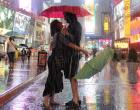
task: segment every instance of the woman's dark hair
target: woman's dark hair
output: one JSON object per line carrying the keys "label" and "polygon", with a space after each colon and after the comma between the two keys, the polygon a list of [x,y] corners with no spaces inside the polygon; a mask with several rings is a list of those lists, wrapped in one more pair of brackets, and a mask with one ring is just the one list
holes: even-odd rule
{"label": "woman's dark hair", "polygon": [[13,36],[9,37],[10,42],[11,41],[14,41],[14,37],[13,39],[14,36]]}
{"label": "woman's dark hair", "polygon": [[68,12],[65,12],[64,14],[65,18],[68,23],[77,21],[77,17],[76,14]]}
{"label": "woman's dark hair", "polygon": [[62,23],[57,20],[55,20],[51,22],[50,26],[51,36],[54,36],[55,33],[60,32],[62,28],[60,27],[60,23]]}

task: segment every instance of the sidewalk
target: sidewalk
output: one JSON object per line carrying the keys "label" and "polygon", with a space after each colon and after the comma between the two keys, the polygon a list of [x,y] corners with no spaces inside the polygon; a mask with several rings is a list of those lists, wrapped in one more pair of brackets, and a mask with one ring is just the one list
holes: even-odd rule
{"label": "sidewalk", "polygon": [[13,97],[19,93],[25,88],[34,80],[37,75],[44,71],[43,69],[39,69],[37,66],[37,59],[35,58],[31,58],[30,63],[29,63],[26,61],[24,65],[23,65],[21,61],[17,61],[15,64],[15,69],[14,67],[13,71],[8,70],[8,66],[7,65],[6,66],[4,60],[2,63],[1,61],[0,67],[0,71],[1,69],[0,74],[0,106],[1,106]]}
{"label": "sidewalk", "polygon": [[[108,64],[107,64],[101,72],[93,76],[92,78],[83,80],[79,80],[79,84],[78,88],[80,93],[80,98],[82,101],[82,105],[80,109],[78,110],[140,110],[140,89],[139,91],[140,85],[140,76],[137,77],[137,79],[136,83],[131,83],[129,76],[133,75],[140,74],[140,67],[139,65],[136,71],[138,72],[134,73],[128,73],[130,72],[126,62],[118,62],[115,66],[115,68],[113,67],[114,65]],[[24,91],[12,100],[10,101],[6,104],[1,107],[0,110],[47,110],[43,105],[43,100],[42,93],[44,89],[45,83],[47,76],[47,71],[45,71],[32,80],[33,84],[28,85],[28,87],[24,88]],[[68,80],[64,79],[64,90],[60,93],[56,95],[55,100],[60,103],[60,106],[54,106],[52,110],[66,110],[66,108],[64,105],[64,103],[72,99],[71,92],[70,83]],[[71,110],[73,109],[69,109],[67,110]],[[116,67],[117,71],[115,70]]]}
{"label": "sidewalk", "polygon": [[[140,82],[139,78],[135,84],[130,84],[128,80],[129,73],[127,70],[127,65],[126,65],[122,63],[117,63],[119,64],[115,67],[118,68],[118,73],[115,72],[113,67],[110,64],[106,65],[104,69],[99,73],[95,75],[92,78],[84,80],[79,80],[79,84],[78,88],[80,93],[80,99],[82,100],[82,104],[81,108],[78,109],[81,110],[140,110],[140,97],[139,92]],[[47,71],[43,72],[39,76],[29,88],[25,89],[22,93],[5,105],[0,109],[2,110],[47,110],[43,105],[43,100],[42,93],[44,89],[45,83],[47,76]],[[70,82],[68,80],[64,79],[64,90],[60,93],[56,95],[55,100],[61,104],[58,106],[53,106],[53,110],[67,110],[65,106],[64,107],[64,103],[72,99],[70,86]],[[70,110],[74,110],[72,109],[67,109]]]}

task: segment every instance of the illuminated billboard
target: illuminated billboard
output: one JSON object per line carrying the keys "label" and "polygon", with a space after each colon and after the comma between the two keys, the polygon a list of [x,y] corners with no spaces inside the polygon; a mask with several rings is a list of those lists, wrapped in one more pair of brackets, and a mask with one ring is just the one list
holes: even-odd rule
{"label": "illuminated billboard", "polygon": [[115,39],[120,38],[121,38],[125,37],[125,33],[124,28],[125,30],[124,23],[124,1],[122,1],[114,7],[114,14],[115,28],[114,26],[115,30]]}
{"label": "illuminated billboard", "polygon": [[0,28],[9,29],[7,30],[12,30],[13,26],[14,15],[14,11],[4,7],[0,6]]}
{"label": "illuminated billboard", "polygon": [[15,17],[14,24],[14,28],[13,28],[15,32],[17,32],[23,34],[27,33],[28,29],[28,27],[31,27],[29,26],[30,24],[31,17],[28,16],[20,13],[18,12],[16,12]]}
{"label": "illuminated billboard", "polygon": [[130,11],[130,2],[132,1],[128,0],[124,0],[124,24],[125,36],[131,35],[130,34],[130,22],[131,18]]}

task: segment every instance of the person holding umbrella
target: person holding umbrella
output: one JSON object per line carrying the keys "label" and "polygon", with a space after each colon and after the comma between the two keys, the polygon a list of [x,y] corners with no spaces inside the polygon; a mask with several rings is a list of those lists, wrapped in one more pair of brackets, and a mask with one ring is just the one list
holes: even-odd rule
{"label": "person holding umbrella", "polygon": [[81,48],[68,40],[65,36],[64,38],[64,34],[61,32],[63,27],[62,23],[57,20],[53,20],[50,25],[51,35],[53,38],[52,45],[51,45],[52,50],[52,54],[49,56],[48,61],[48,69],[49,71],[47,79],[45,86],[45,88],[43,92],[44,101],[44,105],[48,108],[50,108],[50,104],[57,104],[54,100],[54,95],[57,93],[61,92],[63,89],[63,75],[61,71],[62,70],[64,70],[65,66],[64,67],[65,63],[64,60],[65,54],[65,50],[66,46],[67,46],[74,49],[76,51],[80,51],[86,55],[87,56],[88,56],[88,52],[82,48]]}
{"label": "person holding umbrella", "polygon": [[[78,52],[73,49],[71,49],[68,47],[67,46],[66,53],[66,65],[64,69],[65,78],[68,78],[70,81],[71,82],[72,96],[73,97],[72,100],[71,100],[64,105],[72,107],[77,107],[81,105],[81,101],[79,97],[78,88],[78,84],[77,80],[73,77],[77,74],[79,65],[80,55]],[[75,14],[68,12],[64,12],[64,18],[69,25],[68,24],[67,32],[65,34],[67,35],[65,35],[69,40],[75,44],[75,45],[80,46],[80,43],[82,31],[82,27],[80,23],[78,22],[76,14]]]}

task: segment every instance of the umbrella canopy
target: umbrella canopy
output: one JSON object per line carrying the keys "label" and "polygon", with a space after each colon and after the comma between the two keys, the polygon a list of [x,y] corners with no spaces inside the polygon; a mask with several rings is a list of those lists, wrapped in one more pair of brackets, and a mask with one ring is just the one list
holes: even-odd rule
{"label": "umbrella canopy", "polygon": [[14,31],[10,31],[8,32],[4,35],[11,36],[17,36],[26,35],[28,33],[19,33]]}
{"label": "umbrella canopy", "polygon": [[83,67],[75,77],[77,79],[86,79],[91,77],[95,74],[101,71],[105,65],[109,60],[113,58],[114,52],[114,50],[108,47],[108,48],[105,49],[101,52],[95,57],[90,60],[89,61],[85,63]]}
{"label": "umbrella canopy", "polygon": [[64,18],[64,17],[63,13],[66,12],[68,12],[73,13],[77,15],[77,17],[82,17],[91,15],[87,10],[79,6],[54,6],[50,7],[41,12],[40,15],[43,16],[50,18]]}
{"label": "umbrella canopy", "polygon": [[25,44],[19,44],[19,46],[27,48],[29,47]]}

